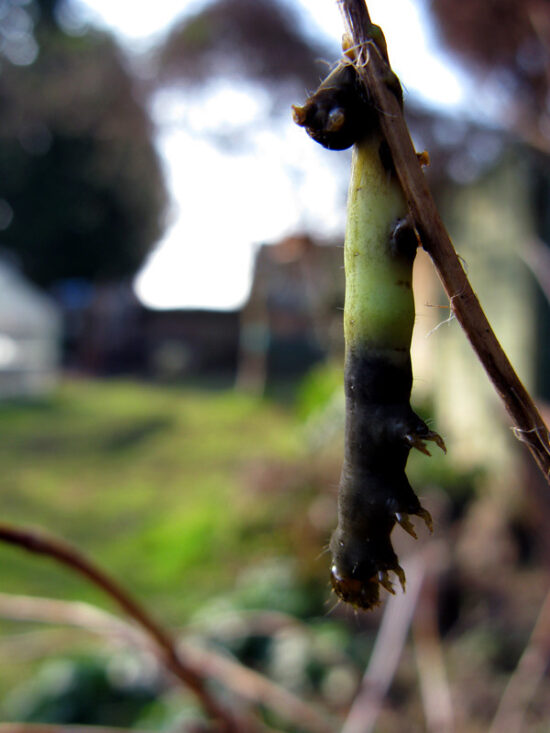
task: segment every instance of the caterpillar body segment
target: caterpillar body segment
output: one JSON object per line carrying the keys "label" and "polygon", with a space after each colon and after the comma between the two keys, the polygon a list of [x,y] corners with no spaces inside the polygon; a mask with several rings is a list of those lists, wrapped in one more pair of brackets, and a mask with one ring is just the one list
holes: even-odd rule
{"label": "caterpillar body segment", "polygon": [[[295,119],[315,139],[325,145],[327,134],[333,135],[332,122],[337,116],[347,123],[348,141],[353,129],[362,131],[355,138],[349,191],[344,256],[346,279],[344,318],[346,423],[344,460],[338,494],[338,524],[329,544],[332,555],[331,580],[333,589],[342,600],[362,609],[370,609],[380,602],[380,586],[393,593],[390,571],[395,573],[404,590],[405,576],[391,543],[391,533],[396,523],[411,535],[417,537],[410,516],[421,517],[431,530],[431,516],[421,505],[405,474],[408,455],[413,447],[429,455],[425,442],[433,441],[445,451],[444,441],[418,417],[410,406],[412,379],[410,348],[415,315],[412,287],[412,270],[418,242],[394,168],[391,154],[379,128],[375,111],[369,108],[362,90],[359,101],[352,100],[359,81],[353,83],[349,75],[356,68],[344,61],[346,95],[334,95],[335,78],[332,74],[302,108],[295,108]],[[341,106],[348,96],[352,102],[348,109]],[[327,147],[340,149],[331,138]]]}
{"label": "caterpillar body segment", "polygon": [[382,136],[376,131],[355,144],[348,200],[348,216],[345,246],[346,296],[344,314],[344,327],[346,346],[345,381],[346,411],[345,454],[338,497],[338,526],[330,542],[333,559],[331,574],[332,585],[338,597],[361,608],[370,608],[378,604],[380,585],[390,591],[389,571],[394,571],[404,587],[404,575],[392,546],[390,536],[396,522],[414,536],[410,515],[417,515],[431,525],[431,517],[421,505],[405,474],[406,464],[411,447],[425,449],[425,440],[441,441],[413,411],[409,403],[412,384],[410,346],[415,315],[412,287],[412,269],[417,247],[416,234],[408,219],[406,204],[392,166],[388,166]]}
{"label": "caterpillar body segment", "polygon": [[396,522],[411,535],[417,537],[409,517],[415,515],[423,519],[431,530],[431,516],[421,505],[406,476],[405,469],[413,436],[415,441],[440,440],[412,410],[407,397],[398,403],[398,393],[378,391],[377,386],[387,378],[387,386],[393,380],[401,385],[403,395],[410,381],[410,364],[399,367],[390,367],[384,355],[374,360],[370,354],[348,351],[345,372],[346,398],[346,425],[345,454],[338,495],[338,525],[330,541],[332,559],[331,577],[333,589],[343,600],[365,609],[375,606],[379,601],[379,586],[387,587],[388,572],[393,571],[404,585],[404,575],[392,546],[390,536]]}

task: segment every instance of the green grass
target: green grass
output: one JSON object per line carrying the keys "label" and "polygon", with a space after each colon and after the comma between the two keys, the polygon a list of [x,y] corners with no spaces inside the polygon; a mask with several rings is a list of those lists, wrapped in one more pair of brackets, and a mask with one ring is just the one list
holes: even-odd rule
{"label": "green grass", "polygon": [[[181,623],[204,599],[231,589],[237,572],[254,559],[291,551],[289,540],[265,529],[266,518],[274,514],[274,499],[267,496],[265,502],[247,488],[245,478],[251,462],[296,460],[301,450],[299,433],[291,413],[271,403],[229,391],[212,393],[118,381],[110,382],[73,381],[64,384],[52,398],[40,404],[9,404],[0,406],[0,464],[2,468],[0,495],[3,521],[43,527],[73,542],[134,590],[139,597],[151,599],[171,623]],[[104,599],[80,579],[49,561],[0,545],[0,589],[4,592],[24,593],[105,603]]]}

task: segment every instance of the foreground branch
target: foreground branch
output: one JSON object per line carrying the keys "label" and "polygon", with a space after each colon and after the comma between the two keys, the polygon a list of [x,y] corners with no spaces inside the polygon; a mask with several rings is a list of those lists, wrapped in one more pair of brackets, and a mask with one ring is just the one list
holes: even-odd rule
{"label": "foreground branch", "polygon": [[442,571],[447,568],[447,558],[448,554],[446,545],[441,541],[432,543],[425,549],[427,573],[421,591],[412,627],[414,643],[414,649],[425,716],[427,733],[452,733],[454,729],[452,697],[445,667],[443,648],[438,626],[439,581]]}
{"label": "foreground branch", "polygon": [[408,580],[406,594],[394,595],[388,597],[374,647],[361,684],[343,727],[341,733],[370,733],[374,730],[386,696],[395,675],[403,650],[427,569],[425,558],[421,552],[403,562]]}
{"label": "foreground branch", "polygon": [[[312,733],[331,733],[333,729],[324,716],[295,695],[261,674],[220,653],[183,640],[177,640],[177,646],[180,654],[193,669],[201,669],[202,676],[217,681],[239,697],[255,705],[263,705],[270,708],[302,730]],[[69,625],[106,637],[110,637],[130,643],[135,647],[143,647],[148,638],[141,630],[114,615],[87,603],[55,600],[50,598],[15,595],[0,593],[0,617],[14,620]],[[258,624],[255,631],[270,634],[275,630],[289,625],[289,620],[282,614],[261,614],[267,623]],[[293,620],[293,625],[299,625]]]}
{"label": "foreground branch", "polygon": [[113,579],[72,546],[61,540],[34,529],[25,529],[0,522],[0,540],[24,549],[31,553],[48,556],[83,576],[103,591],[146,632],[166,665],[174,675],[182,681],[199,699],[205,711],[217,724],[217,730],[227,733],[240,733],[257,730],[257,727],[241,720],[237,722],[232,713],[221,706],[208,690],[202,675],[183,659],[170,633],[166,630],[123,588]]}
{"label": "foreground branch", "polygon": [[380,125],[391,152],[394,165],[423,247],[430,255],[450,301],[451,308],[462,327],[513,421],[515,436],[527,445],[546,480],[550,484],[550,448],[549,431],[529,394],[519,379],[496,337],[469,282],[438,212],[415,152],[397,97],[388,85],[390,70],[384,56],[373,41],[370,17],[364,0],[339,0],[346,27],[351,36],[356,56],[355,66],[374,108],[378,109]]}
{"label": "foreground branch", "polygon": [[[94,726],[67,724],[50,724],[28,723],[0,723],[0,733],[140,733],[139,729],[118,728],[99,726]],[[147,733],[145,730],[141,733]]]}
{"label": "foreground branch", "polygon": [[514,672],[511,676],[504,692],[494,719],[488,733],[520,733],[524,728],[524,719],[531,701],[548,669],[549,662],[550,636],[550,591],[544,601],[527,646],[522,655]]}

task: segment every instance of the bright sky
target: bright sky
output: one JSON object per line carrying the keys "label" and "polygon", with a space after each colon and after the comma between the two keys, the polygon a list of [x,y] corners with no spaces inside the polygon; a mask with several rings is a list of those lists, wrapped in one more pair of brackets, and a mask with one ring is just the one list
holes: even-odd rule
{"label": "bright sky", "polygon": [[[169,226],[165,235],[134,282],[137,294],[146,305],[156,308],[197,308],[234,309],[243,304],[249,292],[255,250],[259,244],[277,242],[283,235],[307,229],[323,237],[342,236],[344,225],[344,202],[341,198],[343,167],[341,156],[322,149],[291,121],[290,111],[279,124],[267,120],[263,96],[220,83],[206,96],[185,105],[175,92],[159,93],[152,112],[159,129],[158,146],[162,156],[173,202]],[[464,101],[463,79],[442,60],[421,9],[421,0],[368,0],[372,19],[384,28],[393,66],[408,92],[440,107],[459,107]],[[130,48],[144,48],[159,39],[173,20],[202,6],[205,0],[156,0],[152,3],[137,3],[133,0],[79,0],[89,21],[112,28]],[[336,0],[296,0],[311,21],[313,17],[320,30],[339,45],[343,27]],[[201,134],[212,119],[234,128],[248,124],[255,131],[247,135],[245,150],[224,152]]]}

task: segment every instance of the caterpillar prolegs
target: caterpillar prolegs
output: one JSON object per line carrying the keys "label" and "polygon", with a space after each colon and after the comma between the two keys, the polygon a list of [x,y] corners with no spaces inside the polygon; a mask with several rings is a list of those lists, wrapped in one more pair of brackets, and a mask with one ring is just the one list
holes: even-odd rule
{"label": "caterpillar prolegs", "polygon": [[312,137],[331,149],[339,149],[354,144],[344,252],[346,280],[344,317],[346,422],[344,462],[338,491],[338,525],[330,541],[332,556],[331,580],[334,591],[343,600],[366,610],[378,604],[380,585],[393,593],[389,572],[394,571],[404,589],[405,576],[391,543],[390,535],[396,523],[416,538],[410,515],[420,516],[431,530],[431,516],[421,505],[406,476],[405,469],[410,449],[414,447],[429,455],[424,441],[433,441],[445,451],[443,440],[416,415],[410,405],[412,382],[410,347],[415,314],[412,287],[412,268],[417,248],[417,234],[409,220],[407,206],[394,170],[389,151],[378,125],[376,116],[359,85],[353,65],[344,60],[303,107],[294,108],[294,118]]}

